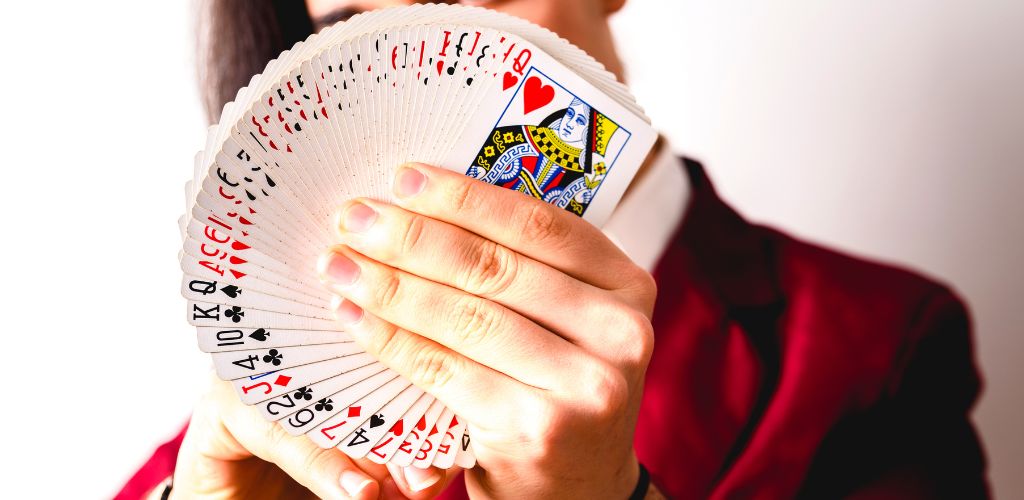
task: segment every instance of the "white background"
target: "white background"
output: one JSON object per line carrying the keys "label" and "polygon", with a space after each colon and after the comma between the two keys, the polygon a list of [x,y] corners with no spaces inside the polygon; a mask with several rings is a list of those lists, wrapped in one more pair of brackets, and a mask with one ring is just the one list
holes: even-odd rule
{"label": "white background", "polygon": [[[1024,4],[1013,1],[904,0],[900,2],[716,1],[635,0],[614,21],[635,92],[675,149],[704,160],[721,193],[753,220],[773,224],[805,237],[892,262],[908,264],[953,284],[969,301],[977,325],[978,350],[988,385],[976,416],[985,438],[997,493],[1007,498],[1024,494],[1024,436],[1017,423],[1024,421],[1021,390],[1024,336],[1019,324],[1024,277],[1018,256],[1024,253],[1024,202],[1018,194],[1024,184],[1024,30]],[[205,132],[194,81],[190,2],[122,2],[104,4],[61,1],[8,10],[0,20],[0,39],[4,48],[2,210],[5,227],[2,249],[3,371],[8,394],[3,402],[0,471],[5,497],[109,497],[152,450],[185,422],[208,363],[197,351],[178,293],[176,218],[182,210],[182,187]]]}

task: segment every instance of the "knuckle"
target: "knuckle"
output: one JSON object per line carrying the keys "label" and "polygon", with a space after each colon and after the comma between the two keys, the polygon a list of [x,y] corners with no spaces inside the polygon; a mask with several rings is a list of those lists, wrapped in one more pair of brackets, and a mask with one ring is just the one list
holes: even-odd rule
{"label": "knuckle", "polygon": [[545,203],[538,202],[536,203],[523,203],[521,208],[517,209],[519,213],[516,227],[520,229],[523,238],[531,241],[552,243],[563,241],[568,235],[570,228],[567,224],[562,223],[554,207]]}
{"label": "knuckle", "polygon": [[444,351],[423,344],[411,354],[410,371],[412,381],[416,382],[421,388],[436,390],[448,384],[458,370],[458,360]]}
{"label": "knuckle", "polygon": [[400,274],[394,271],[388,271],[380,273],[380,278],[372,289],[372,300],[382,309],[390,309],[396,306],[400,300],[400,291],[402,286]]}
{"label": "knuckle", "polygon": [[518,271],[518,260],[514,253],[490,240],[481,239],[481,243],[477,245],[472,253],[470,268],[467,273],[465,290],[478,295],[491,296],[499,295],[508,289]]}
{"label": "knuckle", "polygon": [[401,240],[400,249],[403,255],[408,255],[417,249],[424,233],[425,223],[424,218],[417,216],[412,216],[407,219],[403,229],[403,235]]}
{"label": "knuckle", "polygon": [[480,345],[493,331],[498,322],[497,313],[486,301],[474,296],[466,296],[459,299],[454,309],[454,325],[453,334],[457,343],[464,348]]}
{"label": "knuckle", "polygon": [[645,314],[634,309],[630,309],[620,316],[621,326],[623,334],[624,343],[622,347],[623,355],[628,367],[634,370],[643,368],[648,362],[653,351],[654,343],[654,333],[652,324]]}
{"label": "knuckle", "polygon": [[313,472],[320,471],[327,471],[331,470],[330,466],[335,457],[333,456],[334,448],[328,448],[326,449],[317,447],[311,449],[302,460],[302,464],[303,468],[301,470]]}
{"label": "knuckle", "polygon": [[639,286],[642,296],[645,300],[645,304],[649,305],[652,310],[657,296],[657,284],[655,279],[652,274],[641,268],[637,268],[640,272],[639,282]]}
{"label": "knuckle", "polygon": [[626,286],[624,287],[637,304],[650,314],[653,310],[655,301],[657,296],[657,285],[653,276],[644,269],[634,264],[626,273]]}
{"label": "knuckle", "polygon": [[259,450],[249,450],[264,458],[268,459],[273,462],[278,463],[280,459],[277,452],[283,449],[285,444],[291,437],[284,429],[281,425],[271,425],[267,426],[266,439]]}
{"label": "knuckle", "polygon": [[452,208],[456,213],[464,213],[470,210],[475,206],[476,188],[471,180],[467,178],[453,184],[449,196]]}
{"label": "knuckle", "polygon": [[560,402],[550,397],[541,396],[536,398],[531,398],[521,403],[528,410],[523,413],[528,416],[523,425],[519,426],[519,434],[515,439],[521,442],[525,451],[529,454],[532,459],[541,461],[558,453],[557,437],[564,433],[566,426],[571,426],[574,420],[562,407]]}
{"label": "knuckle", "polygon": [[366,348],[369,353],[387,364],[401,351],[401,340],[399,334],[398,328],[388,323],[384,323],[385,326],[378,332],[370,337],[371,339]]}
{"label": "knuckle", "polygon": [[587,372],[581,379],[580,396],[584,407],[590,412],[599,416],[605,416],[617,414],[627,403],[629,388],[627,382],[620,372],[606,364],[598,362],[593,364]]}

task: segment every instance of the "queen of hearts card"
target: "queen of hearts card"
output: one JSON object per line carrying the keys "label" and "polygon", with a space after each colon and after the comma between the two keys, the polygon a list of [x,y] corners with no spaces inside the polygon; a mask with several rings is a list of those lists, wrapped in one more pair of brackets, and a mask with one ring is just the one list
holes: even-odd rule
{"label": "queen of hearts card", "polygon": [[548,202],[582,216],[594,198],[631,133],[611,118],[567,90],[535,68],[531,68],[496,125],[485,140],[467,174],[480,180],[514,190]]}

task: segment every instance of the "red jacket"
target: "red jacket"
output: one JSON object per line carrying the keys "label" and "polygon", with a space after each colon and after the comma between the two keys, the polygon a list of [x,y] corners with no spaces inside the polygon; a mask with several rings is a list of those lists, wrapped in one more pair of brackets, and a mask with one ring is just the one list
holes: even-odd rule
{"label": "red jacket", "polygon": [[[647,377],[635,441],[638,458],[650,471],[653,483],[671,498],[760,499],[793,498],[988,498],[984,456],[968,415],[981,386],[972,351],[970,323],[963,304],[948,288],[906,271],[849,257],[794,239],[774,230],[748,223],[718,198],[700,164],[685,160],[694,193],[684,221],[654,274],[660,289],[653,322],[657,341]],[[153,487],[171,472],[180,439],[162,446],[121,492],[125,498],[135,498]],[[443,495],[452,499],[466,496],[460,480]]]}

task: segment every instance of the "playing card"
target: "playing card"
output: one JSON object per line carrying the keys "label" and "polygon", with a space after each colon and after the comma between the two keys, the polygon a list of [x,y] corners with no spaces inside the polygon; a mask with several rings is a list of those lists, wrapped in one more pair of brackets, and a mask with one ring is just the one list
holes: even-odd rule
{"label": "playing card", "polygon": [[341,357],[362,353],[362,348],[352,342],[320,345],[294,346],[252,350],[221,352],[211,354],[217,375],[223,380],[232,380],[276,370],[280,370]]}
{"label": "playing card", "polygon": [[296,44],[273,60],[226,104],[193,163],[193,177],[185,186],[185,216],[178,221],[183,243],[178,255],[188,321],[196,327],[199,349],[210,353],[218,376],[232,382],[241,400],[294,435],[304,434],[322,447],[337,446],[351,456],[407,466],[470,467],[474,464],[468,421],[364,352],[334,320],[331,293],[320,284],[315,269],[318,256],[336,242],[332,227],[336,210],[349,199],[362,196],[392,202],[391,181],[399,165],[410,160],[433,164],[551,203],[600,226],[615,206],[655,141],[655,133],[628,90],[588,55],[551,32],[514,17],[479,8],[432,4],[384,9],[352,17]]}
{"label": "playing card", "polygon": [[401,429],[399,422],[403,415],[421,400],[433,400],[433,396],[425,395],[422,389],[410,385],[391,401],[377,412],[365,423],[340,441],[338,447],[351,457],[356,458],[363,458],[377,442],[388,432],[397,428]]}
{"label": "playing card", "polygon": [[197,334],[198,344],[201,351],[211,353],[291,346],[298,346],[328,344],[347,342],[352,340],[350,335],[344,332],[336,331],[284,330],[260,328],[235,328],[197,327]]}
{"label": "playing card", "polygon": [[[448,429],[442,437],[439,443],[431,465],[444,469],[448,469],[454,464],[459,448],[461,439],[466,429],[466,422],[454,415]],[[421,463],[413,462],[417,466],[422,466]]]}
{"label": "playing card", "polygon": [[[404,388],[410,385],[391,370],[385,370],[319,400],[311,408],[307,407],[297,412],[291,417],[281,421],[286,431],[293,435],[299,435],[308,432],[319,432],[323,436],[333,436],[329,434],[336,429],[334,417],[339,416],[353,423],[355,418],[360,416],[364,405],[367,412],[377,411],[371,406],[380,399],[385,398],[381,405],[396,394],[390,393],[396,385],[400,385]],[[311,438],[319,444],[318,435]],[[337,434],[346,435],[340,429]],[[323,423],[327,424],[323,427],[317,427]]]}
{"label": "playing card", "polygon": [[436,399],[430,406],[427,411],[405,437],[395,454],[390,458],[389,462],[403,467],[411,465],[424,442],[429,436],[437,433],[436,424],[441,415],[445,409],[444,403]]}
{"label": "playing card", "polygon": [[[297,388],[281,395],[259,403],[257,407],[267,420],[276,421],[294,414],[318,402],[322,405],[331,405],[339,403],[325,401],[336,394],[357,384],[388,370],[381,363],[371,361],[366,364],[327,379]],[[370,391],[372,384],[360,386],[360,390]],[[384,376],[386,380],[394,377],[393,372],[390,377]]]}
{"label": "playing card", "polygon": [[421,468],[426,468],[431,465],[439,449],[440,442],[444,437],[453,422],[454,412],[449,408],[445,408],[427,436],[420,445],[418,452],[414,455],[412,465]]}
{"label": "playing card", "polygon": [[378,389],[345,406],[336,414],[310,430],[308,436],[318,445],[324,448],[330,448],[338,445],[344,437],[348,435],[374,415],[391,400],[412,384],[398,376],[394,376],[392,379]]}
{"label": "playing card", "polygon": [[244,404],[251,405],[279,396],[294,389],[310,385],[367,365],[376,362],[373,358],[367,354],[363,353],[350,356],[323,361],[275,371],[234,380],[231,381]]}
{"label": "playing card", "polygon": [[[376,463],[385,464],[398,450],[405,440],[405,437],[409,434],[431,406],[436,401],[434,397],[428,394],[424,394],[396,420],[371,448],[363,455]],[[363,451],[354,452],[352,457]]]}

